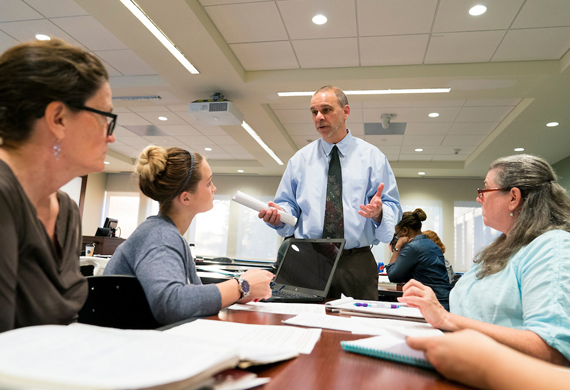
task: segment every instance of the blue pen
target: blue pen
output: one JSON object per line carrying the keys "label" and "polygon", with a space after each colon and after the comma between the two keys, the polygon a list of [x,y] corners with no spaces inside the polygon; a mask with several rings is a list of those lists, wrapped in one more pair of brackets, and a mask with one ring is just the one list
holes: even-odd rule
{"label": "blue pen", "polygon": [[389,308],[393,309],[400,308],[400,305],[387,302],[371,303],[373,304],[367,303],[358,302],[353,304],[358,307],[374,307],[385,308]]}

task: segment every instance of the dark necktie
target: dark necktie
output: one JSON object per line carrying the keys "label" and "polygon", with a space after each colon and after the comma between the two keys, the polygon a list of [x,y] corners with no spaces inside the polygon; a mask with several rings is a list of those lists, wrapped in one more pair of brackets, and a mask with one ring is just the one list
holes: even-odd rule
{"label": "dark necktie", "polygon": [[332,149],[328,175],[326,201],[324,222],[322,238],[344,238],[344,223],[343,214],[342,191],[342,180],[341,165],[336,144]]}

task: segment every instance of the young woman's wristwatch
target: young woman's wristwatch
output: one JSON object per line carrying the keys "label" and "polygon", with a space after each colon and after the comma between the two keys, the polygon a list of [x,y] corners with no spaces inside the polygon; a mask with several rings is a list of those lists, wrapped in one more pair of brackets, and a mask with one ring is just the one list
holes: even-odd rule
{"label": "young woman's wristwatch", "polygon": [[238,283],[238,287],[240,292],[240,299],[246,298],[249,296],[250,292],[250,286],[248,281],[239,276],[240,277],[234,277],[234,279],[236,279]]}

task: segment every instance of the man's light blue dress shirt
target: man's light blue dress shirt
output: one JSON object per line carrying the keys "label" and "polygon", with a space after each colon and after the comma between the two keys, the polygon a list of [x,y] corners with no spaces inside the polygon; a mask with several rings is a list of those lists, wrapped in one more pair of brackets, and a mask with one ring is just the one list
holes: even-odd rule
{"label": "man's light blue dress shirt", "polygon": [[[344,227],[346,243],[345,248],[349,249],[390,242],[394,233],[394,228],[401,218],[402,212],[395,178],[387,159],[378,148],[360,139],[353,137],[349,130],[347,136],[337,144],[342,170]],[[319,139],[300,150],[290,159],[277,191],[274,202],[278,204],[288,213],[298,218],[297,226],[293,227],[282,223],[275,229],[283,237],[294,235],[298,238],[322,238],[330,154],[334,145]],[[381,224],[359,215],[360,205],[367,205],[376,193],[380,183],[384,183],[385,187],[381,197],[383,204],[383,215]]]}
{"label": "man's light blue dress shirt", "polygon": [[570,233],[559,230],[553,230],[539,236],[512,256],[504,270],[477,280],[476,274],[481,267],[476,263],[457,283],[450,295],[450,308],[452,313],[476,320],[512,328],[532,331],[539,335],[546,343],[563,354],[570,361]]}

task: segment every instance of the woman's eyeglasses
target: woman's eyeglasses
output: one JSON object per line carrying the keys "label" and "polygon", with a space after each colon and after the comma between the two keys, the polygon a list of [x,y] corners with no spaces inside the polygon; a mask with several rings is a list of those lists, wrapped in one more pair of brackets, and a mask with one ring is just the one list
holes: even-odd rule
{"label": "woman's eyeglasses", "polygon": [[81,105],[70,105],[70,107],[95,113],[106,117],[107,123],[107,136],[111,136],[113,133],[116,124],[117,116],[118,115],[108,112],[106,112],[95,109]]}
{"label": "woman's eyeglasses", "polygon": [[484,193],[488,192],[501,191],[507,191],[511,189],[512,188],[498,188],[484,189],[480,189],[478,188],[477,190],[478,196],[480,199],[484,199]]}

